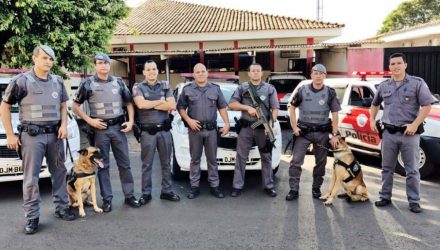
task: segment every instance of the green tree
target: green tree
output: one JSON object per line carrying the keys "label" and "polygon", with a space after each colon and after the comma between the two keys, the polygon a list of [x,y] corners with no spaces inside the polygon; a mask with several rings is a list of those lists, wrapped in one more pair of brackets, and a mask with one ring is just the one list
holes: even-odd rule
{"label": "green tree", "polygon": [[431,21],[431,20],[440,18],[440,0],[411,0],[402,3],[385,18],[382,28],[378,32],[378,34],[381,34],[402,29]]}
{"label": "green tree", "polygon": [[99,51],[104,51],[106,46],[118,21],[127,16],[129,9],[122,0],[3,0],[0,4],[0,63],[3,67],[18,68],[24,68],[32,65],[31,52],[36,45],[47,44],[53,48],[57,56],[57,62],[53,72],[60,73],[60,65],[71,71],[79,71],[84,67],[90,65],[90,56]]}

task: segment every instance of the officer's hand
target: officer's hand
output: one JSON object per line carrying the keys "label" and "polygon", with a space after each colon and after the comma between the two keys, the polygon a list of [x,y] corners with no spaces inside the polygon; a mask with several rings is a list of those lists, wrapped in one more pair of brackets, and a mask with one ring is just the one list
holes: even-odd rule
{"label": "officer's hand", "polygon": [[220,129],[221,135],[222,136],[224,136],[229,132],[230,128],[230,124],[225,124],[225,125],[224,127]]}
{"label": "officer's hand", "polygon": [[405,124],[406,129],[404,133],[404,135],[410,136],[415,135],[415,134],[417,130],[418,126],[417,126],[412,123],[410,124]]}
{"label": "officer's hand", "polygon": [[13,135],[11,136],[7,136],[7,145],[8,149],[13,150],[17,150],[19,145],[21,145],[21,143],[18,138],[17,136]]}
{"label": "officer's hand", "polygon": [[96,118],[97,119],[91,119],[90,123],[88,124],[91,126],[98,129],[105,129],[107,128],[107,124],[102,121],[104,120],[100,119]]}
{"label": "officer's hand", "polygon": [[330,138],[330,143],[333,149],[337,149],[339,145],[339,136],[332,136],[331,140]]}
{"label": "officer's hand", "polygon": [[293,128],[293,134],[296,136],[300,136],[301,129],[297,126]]}
{"label": "officer's hand", "polygon": [[379,133],[379,132],[376,125],[376,121],[374,119],[370,119],[370,127],[373,132],[378,133]]}
{"label": "officer's hand", "polygon": [[257,114],[256,109],[252,107],[249,107],[247,111],[248,112],[250,116],[256,116]]}
{"label": "officer's hand", "polygon": [[189,118],[187,122],[189,127],[191,128],[191,130],[195,131],[199,131],[201,130],[201,126],[199,121]]}
{"label": "officer's hand", "polygon": [[61,139],[66,139],[68,135],[67,128],[67,126],[61,126],[58,131],[58,137],[56,138]]}
{"label": "officer's hand", "polygon": [[121,126],[122,129],[119,131],[126,133],[132,130],[133,123],[131,122],[124,122]]}

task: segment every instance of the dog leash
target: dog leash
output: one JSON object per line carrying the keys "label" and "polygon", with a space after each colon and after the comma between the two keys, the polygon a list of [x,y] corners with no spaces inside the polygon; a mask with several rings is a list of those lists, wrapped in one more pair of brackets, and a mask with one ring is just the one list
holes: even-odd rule
{"label": "dog leash", "polygon": [[72,163],[74,162],[70,146],[68,139],[66,137],[66,152],[67,150],[66,155],[68,151],[70,158],[70,159]]}

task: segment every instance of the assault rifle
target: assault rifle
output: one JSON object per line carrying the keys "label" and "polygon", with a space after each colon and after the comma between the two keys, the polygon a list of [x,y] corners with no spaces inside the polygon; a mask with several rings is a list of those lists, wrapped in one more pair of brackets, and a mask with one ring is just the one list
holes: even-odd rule
{"label": "assault rifle", "polygon": [[256,109],[257,121],[252,124],[251,123],[251,128],[254,129],[258,126],[263,125],[266,132],[268,138],[266,148],[267,146],[267,152],[271,152],[275,142],[276,141],[272,127],[267,120],[264,114],[263,109],[267,109],[270,114],[270,110],[263,102],[259,97],[256,90],[255,86],[250,82],[249,83],[249,93],[252,100],[253,106]]}

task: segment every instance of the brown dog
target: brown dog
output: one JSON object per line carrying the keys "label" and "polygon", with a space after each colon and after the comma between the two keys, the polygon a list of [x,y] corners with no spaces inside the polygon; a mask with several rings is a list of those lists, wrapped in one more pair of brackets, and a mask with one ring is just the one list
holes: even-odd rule
{"label": "brown dog", "polygon": [[353,154],[344,139],[340,137],[338,148],[334,149],[333,152],[335,163],[334,161],[332,176],[330,185],[328,190],[326,194],[320,197],[321,200],[325,200],[324,205],[331,205],[336,194],[342,183],[346,192],[337,196],[341,198],[346,197],[350,201],[366,201],[369,199],[367,190],[365,184],[363,180],[363,174],[360,166],[357,162]]}
{"label": "brown dog", "polygon": [[80,155],[78,159],[75,161],[74,166],[70,175],[67,182],[67,190],[69,198],[69,206],[75,207],[79,207],[79,214],[81,217],[85,217],[84,204],[93,205],[94,211],[100,213],[103,211],[97,204],[96,195],[95,176],[96,166],[103,168],[103,162],[102,164],[103,157],[98,148],[93,147],[89,147],[86,149],[82,149],[78,151]]}

